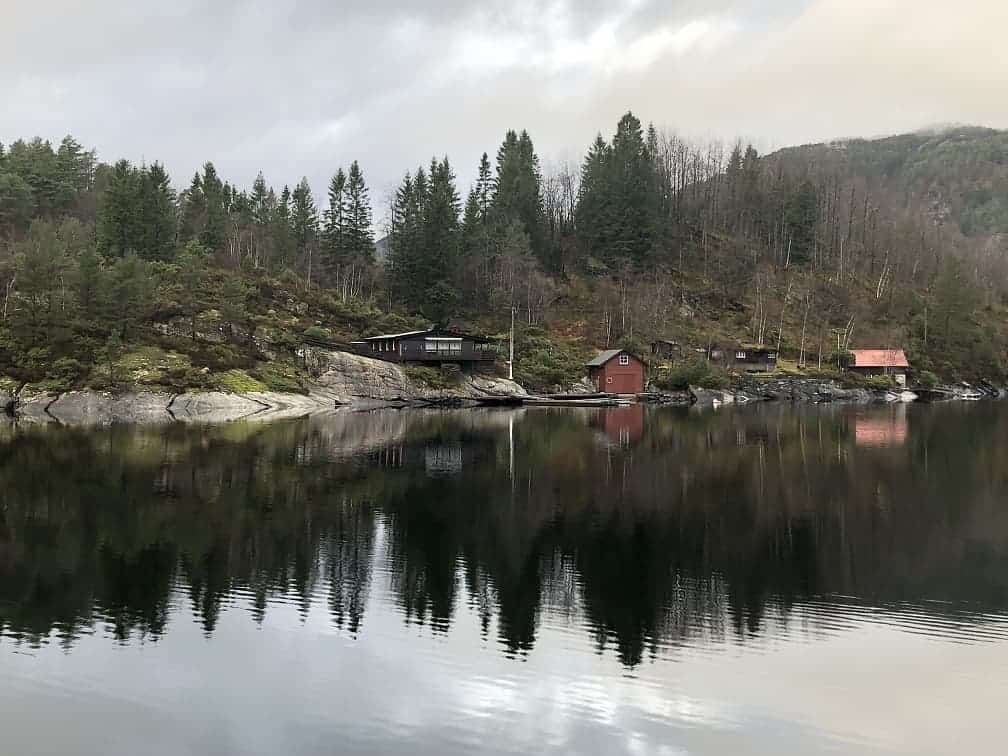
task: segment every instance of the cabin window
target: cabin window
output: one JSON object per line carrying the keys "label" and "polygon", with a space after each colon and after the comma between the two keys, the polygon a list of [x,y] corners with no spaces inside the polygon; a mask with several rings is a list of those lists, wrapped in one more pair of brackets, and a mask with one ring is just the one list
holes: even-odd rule
{"label": "cabin window", "polygon": [[773,361],[777,361],[778,357],[777,353],[773,352],[772,352],[768,354],[768,360]]}
{"label": "cabin window", "polygon": [[619,365],[624,366],[629,366],[630,362],[629,356],[625,354],[621,354],[619,357]]}
{"label": "cabin window", "polygon": [[745,351],[737,351],[736,354],[736,359],[741,360],[745,360],[747,355]]}
{"label": "cabin window", "polygon": [[425,351],[429,353],[440,353],[459,354],[462,350],[462,339],[434,338],[429,338],[425,340]]}

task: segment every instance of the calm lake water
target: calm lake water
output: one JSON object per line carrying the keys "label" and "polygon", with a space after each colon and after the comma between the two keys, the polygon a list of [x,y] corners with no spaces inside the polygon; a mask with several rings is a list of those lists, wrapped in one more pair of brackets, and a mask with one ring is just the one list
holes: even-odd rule
{"label": "calm lake water", "polygon": [[1008,680],[1008,404],[977,404],[860,408],[765,405],[706,412],[672,409],[349,412],[275,424],[89,430],[0,424],[0,754],[452,754],[557,753],[630,754],[1003,753]]}

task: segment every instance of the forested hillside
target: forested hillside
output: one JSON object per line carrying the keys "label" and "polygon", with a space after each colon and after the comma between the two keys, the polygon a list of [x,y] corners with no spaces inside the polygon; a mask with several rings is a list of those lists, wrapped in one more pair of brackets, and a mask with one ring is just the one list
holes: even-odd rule
{"label": "forested hillside", "polygon": [[[176,184],[162,164],[105,163],[70,136],[57,146],[35,138],[0,147],[0,372],[8,381],[55,389],[147,383],[177,387],[300,389],[304,381],[293,352],[304,333],[340,340],[431,321],[502,334],[515,310],[518,321],[518,376],[539,387],[577,378],[581,360],[595,348],[621,343],[639,347],[658,335],[698,346],[722,340],[772,345],[800,366],[819,370],[853,346],[905,346],[919,371],[943,377],[1006,379],[1008,328],[1005,282],[1008,222],[1008,132],[967,128],[791,148],[764,157],[745,145],[698,145],[644,125],[627,113],[611,135],[598,135],[580,165],[541,163],[529,133],[509,131],[494,156],[483,155],[473,187],[461,188],[447,156],[406,172],[389,208],[373,208],[362,168],[355,160],[337,168],[326,191],[316,194],[306,180],[277,189],[260,176],[250,188],[235,187],[208,162],[189,182]],[[374,228],[383,236],[378,260]]]}

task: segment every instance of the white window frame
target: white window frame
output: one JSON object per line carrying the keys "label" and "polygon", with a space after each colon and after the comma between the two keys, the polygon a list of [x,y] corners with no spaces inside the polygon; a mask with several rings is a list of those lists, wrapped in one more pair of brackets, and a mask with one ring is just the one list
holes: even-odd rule
{"label": "white window frame", "polygon": [[621,354],[619,357],[619,366],[629,366],[630,362],[629,355],[625,354]]}
{"label": "white window frame", "polygon": [[740,350],[736,352],[735,358],[738,360],[746,360],[747,358],[747,353],[744,351]]}
{"label": "white window frame", "polygon": [[428,353],[437,354],[462,354],[463,339],[459,338],[435,337],[425,337],[424,351]]}

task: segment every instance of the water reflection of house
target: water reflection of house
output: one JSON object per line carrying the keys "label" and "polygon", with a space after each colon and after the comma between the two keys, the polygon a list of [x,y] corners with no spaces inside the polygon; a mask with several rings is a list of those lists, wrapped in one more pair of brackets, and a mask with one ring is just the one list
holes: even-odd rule
{"label": "water reflection of house", "polygon": [[425,447],[425,467],[428,477],[446,477],[460,473],[463,467],[463,449],[461,445],[452,445],[430,444]]}
{"label": "water reflection of house", "polygon": [[643,437],[644,429],[644,407],[640,403],[624,407],[610,408],[601,410],[592,418],[592,425],[602,430],[612,442],[622,446],[626,446],[638,441]]}
{"label": "water reflection of house", "polygon": [[902,445],[906,442],[908,434],[908,425],[905,406],[900,406],[893,409],[891,413],[858,416],[855,420],[855,441],[857,446],[874,447],[889,447]]}

